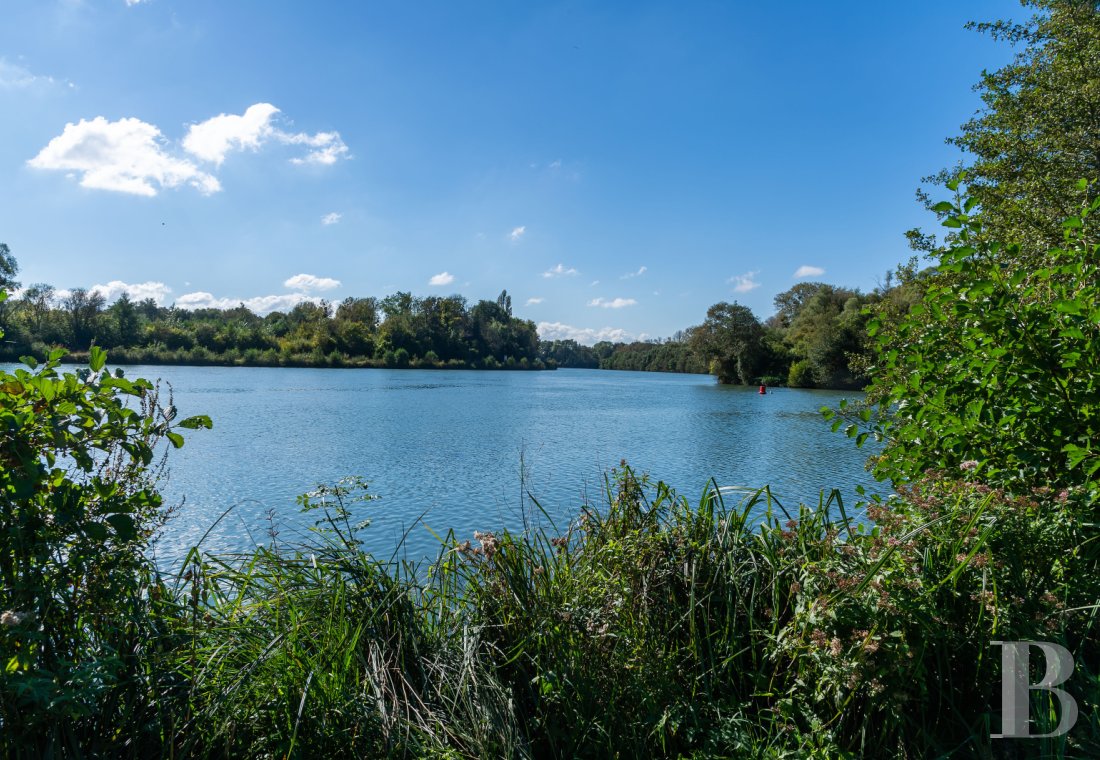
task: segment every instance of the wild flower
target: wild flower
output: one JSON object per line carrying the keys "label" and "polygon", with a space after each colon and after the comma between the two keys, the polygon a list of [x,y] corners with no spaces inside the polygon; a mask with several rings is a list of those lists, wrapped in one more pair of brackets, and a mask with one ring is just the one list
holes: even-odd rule
{"label": "wild flower", "polygon": [[25,622],[33,621],[34,617],[34,612],[22,612],[11,610],[7,610],[0,614],[0,625],[11,627],[19,626]]}
{"label": "wild flower", "polygon": [[964,471],[969,471],[973,470],[977,468],[979,464],[977,460],[964,460],[960,465],[960,469]]}
{"label": "wild flower", "polygon": [[474,536],[475,540],[480,542],[482,550],[487,558],[491,558],[499,549],[499,539],[491,532],[482,533],[475,531]]}

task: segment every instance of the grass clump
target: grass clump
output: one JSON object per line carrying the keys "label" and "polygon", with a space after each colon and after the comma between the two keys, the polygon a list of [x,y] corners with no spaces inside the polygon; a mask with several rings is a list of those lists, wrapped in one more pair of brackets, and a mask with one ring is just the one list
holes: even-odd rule
{"label": "grass clump", "polygon": [[[1000,723],[999,639],[1059,642],[1075,654],[1079,671],[1066,687],[1076,696],[1082,716],[1069,736],[1012,748],[1029,756],[1074,757],[1100,751],[1100,690],[1096,677],[1095,601],[1100,591],[1090,545],[1091,511],[1084,491],[1014,496],[979,485],[932,476],[888,503],[869,506],[875,527],[848,517],[837,494],[789,515],[766,489],[729,504],[731,494],[712,486],[694,503],[624,466],[610,477],[603,504],[590,505],[559,535],[551,531],[476,533],[472,542],[449,538],[439,560],[419,568],[376,560],[358,549],[347,487],[327,488],[318,538],[299,546],[284,544],[232,559],[193,556],[175,611],[176,665],[189,690],[183,697],[189,718],[177,734],[178,748],[195,755],[307,756],[316,751],[402,757],[438,756],[475,757],[1000,756],[1008,746],[990,738]],[[1036,697],[1034,731],[1053,728],[1058,716]]]}

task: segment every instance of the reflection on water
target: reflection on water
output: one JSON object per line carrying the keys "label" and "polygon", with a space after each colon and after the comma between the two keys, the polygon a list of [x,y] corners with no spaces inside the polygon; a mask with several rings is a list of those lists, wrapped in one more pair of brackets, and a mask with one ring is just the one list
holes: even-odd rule
{"label": "reflection on water", "polygon": [[831,432],[817,411],[851,393],[776,389],[761,397],[754,388],[721,387],[705,376],[582,370],[523,372],[156,367],[132,367],[126,374],[170,381],[181,415],[210,414],[216,428],[189,433],[187,445],[170,457],[171,478],[164,492],[171,501],[187,500],[158,543],[158,555],[169,565],[208,531],[227,507],[237,505],[210,533],[202,546],[210,551],[237,550],[268,539],[270,513],[284,536],[311,524],[314,518],[298,514],[294,498],[320,482],[331,482],[348,475],[362,475],[381,498],[361,510],[374,521],[364,535],[368,549],[388,556],[403,531],[411,529],[406,547],[409,557],[433,556],[439,544],[425,525],[437,534],[522,526],[522,485],[560,525],[575,515],[587,496],[598,497],[607,471],[625,458],[635,467],[669,483],[695,501],[712,476],[721,485],[771,486],[785,505],[817,501],[820,489],[840,488],[847,502],[854,500],[854,486],[876,487],[862,467],[868,451],[856,450],[849,439]]}

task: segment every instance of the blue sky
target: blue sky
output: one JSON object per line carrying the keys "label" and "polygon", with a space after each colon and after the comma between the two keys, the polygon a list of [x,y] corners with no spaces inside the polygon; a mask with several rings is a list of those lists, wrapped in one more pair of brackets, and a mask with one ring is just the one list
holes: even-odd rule
{"label": "blue sky", "polygon": [[0,30],[0,234],[22,265],[21,281],[148,295],[183,306],[247,303],[262,312],[308,298],[384,295],[400,290],[491,299],[507,287],[518,315],[536,321],[544,337],[615,338],[664,336],[701,321],[713,302],[737,300],[766,318],[775,295],[805,278],[868,289],[908,255],[903,230],[935,224],[913,199],[920,178],[959,159],[944,141],[980,105],[971,88],[982,70],[1005,64],[1012,51],[962,27],[966,21],[1022,15],[1015,2],[833,3],[653,2],[405,2],[307,3],[272,0],[4,0]]}

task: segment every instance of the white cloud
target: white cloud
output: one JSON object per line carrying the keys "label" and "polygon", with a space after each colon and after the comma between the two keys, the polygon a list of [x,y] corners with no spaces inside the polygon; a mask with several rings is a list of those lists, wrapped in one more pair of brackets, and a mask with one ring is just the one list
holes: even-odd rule
{"label": "white cloud", "polygon": [[82,119],[78,124],[68,123],[62,134],[54,138],[28,164],[34,168],[75,172],[81,175],[80,184],[85,188],[101,189],[154,197],[159,188],[173,188],[187,183],[207,195],[222,189],[215,177],[200,170],[190,161],[173,157],[165,151],[160,129],[134,118],[125,118],[111,123],[101,116],[89,121]]}
{"label": "white cloud", "polygon": [[258,150],[263,142],[270,138],[275,132],[270,120],[280,110],[268,103],[258,103],[249,107],[243,115],[221,114],[200,123],[191,125],[182,142],[184,150],[219,167],[231,150]]}
{"label": "white cloud", "polygon": [[548,168],[555,171],[562,168],[562,159],[556,159],[549,164]]}
{"label": "white cloud", "polygon": [[291,289],[307,292],[334,289],[341,285],[341,281],[331,278],[318,277],[310,274],[301,273],[291,277],[284,282],[284,286]]}
{"label": "white cloud", "polygon": [[255,151],[271,141],[289,145],[304,145],[310,149],[304,157],[290,158],[291,163],[330,165],[348,153],[348,147],[343,142],[338,132],[320,132],[312,135],[305,133],[289,133],[274,126],[273,119],[281,110],[269,103],[258,103],[248,107],[242,115],[222,114],[190,126],[182,144],[184,149],[191,154],[220,166],[230,151],[249,149]]}
{"label": "white cloud", "polygon": [[126,5],[129,7],[148,1],[146,0],[125,0]]}
{"label": "white cloud", "polygon": [[509,237],[512,242],[518,242],[526,232],[526,225],[514,227],[509,234]]}
{"label": "white cloud", "polygon": [[525,305],[529,306],[543,303],[545,299],[542,297],[532,297],[528,298]]}
{"label": "white cloud", "polygon": [[635,278],[641,276],[647,272],[647,266],[641,266],[636,272],[632,272],[621,276],[620,279],[628,279]]}
{"label": "white cloud", "polygon": [[740,293],[746,293],[760,286],[759,282],[755,281],[755,276],[760,272],[756,271],[752,271],[744,274],[731,277],[728,282],[734,286],[733,291]]}
{"label": "white cloud", "polygon": [[287,144],[304,144],[315,149],[308,152],[304,158],[297,157],[290,159],[291,163],[298,165],[314,164],[319,165],[331,165],[341,158],[349,158],[349,148],[342,140],[338,132],[321,132],[311,136],[304,133],[292,134],[276,131],[276,138],[280,141]]}
{"label": "white cloud", "polygon": [[131,284],[116,279],[105,284],[95,284],[88,290],[101,293],[107,302],[114,302],[125,292],[133,301],[141,301],[151,297],[158,305],[162,305],[171,290],[165,283],[153,281]]}
{"label": "white cloud", "polygon": [[53,85],[57,82],[53,77],[34,74],[25,66],[7,61],[5,58],[0,57],[0,89],[27,89],[32,87]]}
{"label": "white cloud", "polygon": [[593,287],[599,285],[601,281],[597,280],[595,280],[590,283],[589,287]]}
{"label": "white cloud", "polygon": [[[217,177],[202,170],[189,158],[174,156],[158,127],[132,117],[110,122],[102,116],[67,124],[62,134],[54,139],[28,164],[36,168],[66,171],[81,174],[81,186],[148,196],[156,196],[158,189],[190,184],[205,195],[222,189]],[[304,157],[291,158],[295,164],[333,164],[341,157],[348,158],[348,149],[337,132],[289,133],[273,125],[272,120],[280,110],[267,102],[251,105],[242,115],[223,114],[190,126],[180,145],[191,156],[219,167],[231,151],[258,150],[269,142],[309,147]]]}
{"label": "white cloud", "polygon": [[618,297],[611,300],[607,300],[602,298],[596,298],[588,302],[588,306],[593,306],[605,308],[618,309],[638,304],[636,300],[631,298],[620,298]]}
{"label": "white cloud", "polygon": [[175,302],[175,306],[189,310],[211,308],[223,310],[235,308],[242,304],[251,311],[262,316],[274,311],[289,311],[299,304],[305,302],[320,303],[322,299],[315,296],[308,296],[302,293],[294,293],[260,296],[245,299],[237,298],[217,298],[205,290],[181,295]]}
{"label": "white cloud", "polygon": [[558,265],[542,273],[542,277],[546,278],[550,278],[562,276],[573,276],[579,273],[575,268],[566,268],[563,264],[559,263]]}
{"label": "white cloud", "polygon": [[429,281],[429,286],[443,286],[451,284],[455,278],[453,275],[445,271],[431,277]]}
{"label": "white cloud", "polygon": [[537,326],[537,332],[542,340],[566,340],[571,339],[585,345],[592,345],[600,341],[627,342],[634,340],[635,336],[621,328],[604,327],[599,329],[587,328],[580,328],[557,322],[540,322]]}
{"label": "white cloud", "polygon": [[336,224],[342,219],[342,214],[335,212],[331,212],[321,217],[321,221],[322,225],[328,226]]}
{"label": "white cloud", "polygon": [[824,268],[808,265],[803,265],[798,268],[793,276],[797,279],[809,277],[815,277],[824,275],[826,270]]}

